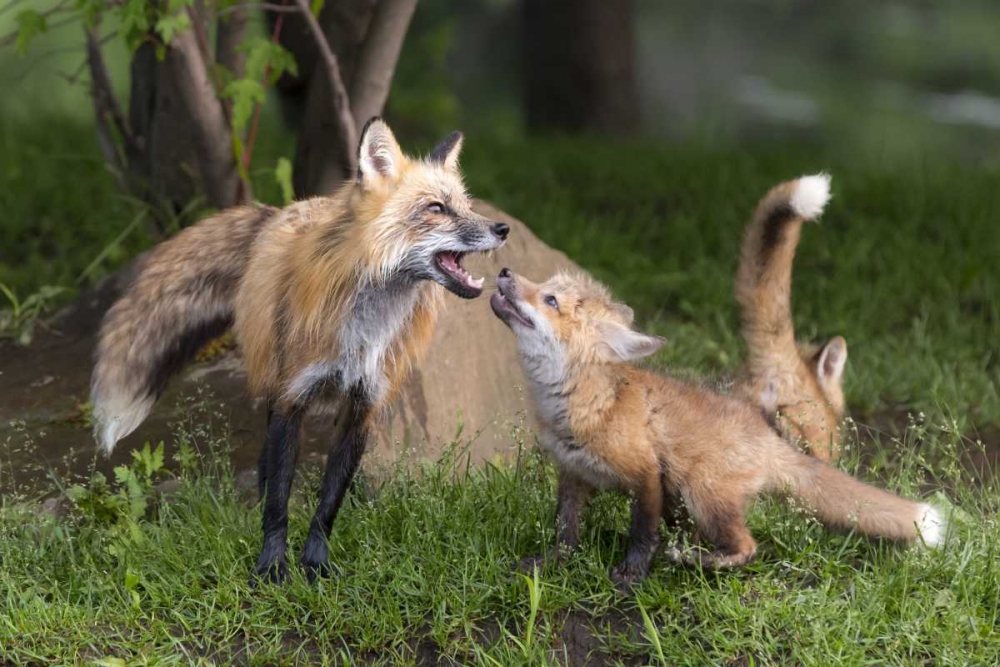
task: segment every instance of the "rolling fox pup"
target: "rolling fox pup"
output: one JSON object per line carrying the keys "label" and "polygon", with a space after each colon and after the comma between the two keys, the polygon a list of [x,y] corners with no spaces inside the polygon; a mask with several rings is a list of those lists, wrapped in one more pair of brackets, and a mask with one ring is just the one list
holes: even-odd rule
{"label": "rolling fox pup", "polygon": [[830,177],[824,173],[778,184],[760,201],[744,235],[735,282],[735,295],[740,308],[742,326],[741,331],[747,350],[746,367],[735,392],[760,407],[779,431],[792,442],[804,445],[813,456],[825,461],[835,460],[839,455],[841,435],[839,425],[844,412],[842,376],[847,358],[847,342],[838,335],[821,346],[796,342],[790,307],[792,265],[804,222],[816,219],[822,212],[830,196]]}
{"label": "rolling fox pup", "polygon": [[717,568],[743,565],[755,556],[756,544],[744,521],[749,504],[761,493],[792,495],[826,525],[896,540],[938,545],[946,535],[944,518],[930,505],[912,502],[866,484],[803,453],[779,436],[752,404],[631,366],[631,362],[656,352],[664,340],[632,330],[632,309],[612,300],[606,288],[587,277],[559,274],[538,285],[504,268],[497,279],[498,290],[489,301],[494,312],[514,333],[521,363],[540,426],[540,440],[558,465],[557,550],[578,546],[580,518],[593,489],[613,488],[633,494],[632,515],[627,555],[611,574],[623,586],[646,575],[659,543],[659,522],[681,502],[696,526],[698,537],[714,544],[712,552],[669,550],[672,560]]}
{"label": "rolling fox pup", "polygon": [[330,450],[315,512],[300,560],[309,578],[329,572],[327,540],[336,515],[364,451],[374,419],[427,348],[445,289],[465,299],[480,296],[484,279],[473,279],[461,265],[464,254],[494,250],[504,244],[510,227],[474,214],[457,165],[463,135],[453,132],[425,160],[405,157],[386,123],[373,118],[361,133],[357,176],[331,196],[299,201],[281,210],[263,206],[241,206],[214,215],[154,249],[131,286],[106,315],[101,330],[91,388],[97,441],[108,452],[145,419],[170,377],[195,355],[200,346],[232,326],[246,363],[251,394],[267,398],[267,436],[260,459],[259,481],[263,504],[263,545],[254,573],[277,582],[287,575],[286,548],[289,496],[303,416],[312,409],[338,407],[345,422],[342,438]]}

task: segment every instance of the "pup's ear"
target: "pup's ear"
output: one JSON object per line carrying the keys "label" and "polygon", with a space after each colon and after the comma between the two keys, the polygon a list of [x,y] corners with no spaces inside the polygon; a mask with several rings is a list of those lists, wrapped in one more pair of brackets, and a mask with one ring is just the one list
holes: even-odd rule
{"label": "pup's ear", "polygon": [[636,360],[651,355],[657,351],[667,342],[663,337],[647,335],[633,330],[616,322],[602,321],[597,324],[597,330],[599,338],[598,354],[601,359],[608,362],[620,362]]}
{"label": "pup's ear", "polygon": [[431,162],[437,163],[442,165],[446,168],[453,171],[457,169],[459,156],[463,143],[464,138],[462,132],[456,131],[450,134],[437,145],[432,151],[429,158]]}
{"label": "pup's ear", "polygon": [[827,386],[840,384],[847,358],[847,343],[843,337],[837,336],[826,343],[816,357],[816,373],[821,383]]}
{"label": "pup's ear", "polygon": [[634,312],[632,308],[625,304],[616,302],[611,305],[612,310],[618,314],[629,326],[634,322]]}
{"label": "pup's ear", "polygon": [[404,159],[401,149],[388,125],[378,117],[374,117],[367,122],[362,131],[358,152],[358,168],[357,181],[365,186],[377,183],[383,180],[394,180],[398,175]]}

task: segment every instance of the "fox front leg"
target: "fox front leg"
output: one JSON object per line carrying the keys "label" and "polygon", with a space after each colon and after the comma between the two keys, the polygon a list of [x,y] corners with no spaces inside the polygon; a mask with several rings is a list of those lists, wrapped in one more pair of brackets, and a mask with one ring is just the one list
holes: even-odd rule
{"label": "fox front leg", "polygon": [[347,399],[345,428],[338,444],[328,454],[324,476],[319,494],[319,502],[312,520],[301,558],[301,564],[311,582],[318,576],[329,576],[333,571],[328,554],[328,540],[334,521],[364,453],[370,433],[369,424],[371,405],[359,386],[349,392]]}
{"label": "fox front leg", "polygon": [[593,491],[593,487],[569,472],[560,471],[559,476],[556,514],[555,521],[556,543],[550,555],[530,556],[521,560],[521,570],[529,572],[536,567],[541,567],[548,558],[556,562],[575,551],[579,545],[580,524],[582,517]]}
{"label": "fox front leg", "polygon": [[302,412],[295,410],[285,413],[269,409],[267,434],[260,462],[260,490],[263,497],[262,525],[263,531],[263,542],[261,551],[254,570],[254,578],[279,584],[287,575],[286,549],[287,544],[288,504],[297,455]]}
{"label": "fox front leg", "polygon": [[659,545],[659,525],[662,519],[663,497],[658,475],[650,475],[636,491],[632,506],[632,513],[628,547],[625,559],[611,571],[611,578],[619,589],[626,590],[634,583],[645,577],[648,573],[655,553]]}

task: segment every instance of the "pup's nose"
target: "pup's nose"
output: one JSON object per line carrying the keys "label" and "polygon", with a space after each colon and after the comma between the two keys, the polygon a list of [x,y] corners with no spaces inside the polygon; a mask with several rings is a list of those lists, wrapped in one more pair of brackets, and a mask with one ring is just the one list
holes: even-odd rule
{"label": "pup's nose", "polygon": [[493,225],[492,228],[493,233],[501,239],[503,240],[506,239],[509,233],[510,229],[509,225],[502,222],[500,222]]}
{"label": "pup's nose", "polygon": [[508,268],[504,267],[499,273],[499,277],[504,278],[508,278],[511,276],[511,272]]}

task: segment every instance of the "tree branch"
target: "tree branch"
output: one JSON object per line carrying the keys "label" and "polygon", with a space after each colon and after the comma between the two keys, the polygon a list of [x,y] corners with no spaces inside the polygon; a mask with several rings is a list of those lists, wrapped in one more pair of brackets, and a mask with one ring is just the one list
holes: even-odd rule
{"label": "tree branch", "polygon": [[237,78],[242,78],[246,59],[246,54],[237,50],[245,37],[250,16],[250,9],[248,5],[236,5],[217,12],[219,19],[216,30],[216,62],[222,65]]}
{"label": "tree branch", "polygon": [[355,68],[350,95],[352,114],[356,124],[360,126],[370,118],[381,114],[388,96],[394,72],[409,25],[418,0],[381,0],[377,6]]}
{"label": "tree branch", "polygon": [[237,13],[246,11],[248,14],[250,10],[260,10],[278,13],[298,13],[301,11],[298,6],[269,3],[242,3],[220,9],[216,11],[216,16],[221,17],[231,13]]}
{"label": "tree branch", "polygon": [[125,142],[130,143],[134,141],[132,134],[113,89],[110,76],[106,67],[100,46],[113,35],[99,39],[96,29],[86,30],[86,44],[87,60],[90,71],[93,89],[92,94],[96,101],[107,113]]}
{"label": "tree branch", "polygon": [[94,106],[99,147],[106,163],[114,174],[120,190],[126,193],[131,191],[126,178],[127,166],[118,148],[111,128],[112,122],[125,143],[132,142],[131,135],[112,87],[104,61],[95,28],[85,30],[87,59],[91,78],[91,96]]}
{"label": "tree branch", "polygon": [[343,139],[342,144],[344,152],[343,163],[348,166],[351,174],[357,171],[357,127],[351,112],[349,97],[341,76],[337,58],[331,49],[321,28],[311,10],[307,0],[295,0],[316,42],[331,90],[335,116],[338,121]]}
{"label": "tree branch", "polygon": [[174,86],[181,100],[190,115],[194,129],[199,166],[208,200],[211,205],[220,208],[232,206],[241,199],[241,183],[233,155],[231,140],[231,129],[226,120],[223,107],[215,89],[208,65],[203,58],[194,30],[187,30],[176,35],[167,49],[167,57],[173,66],[170,70],[175,77]]}

